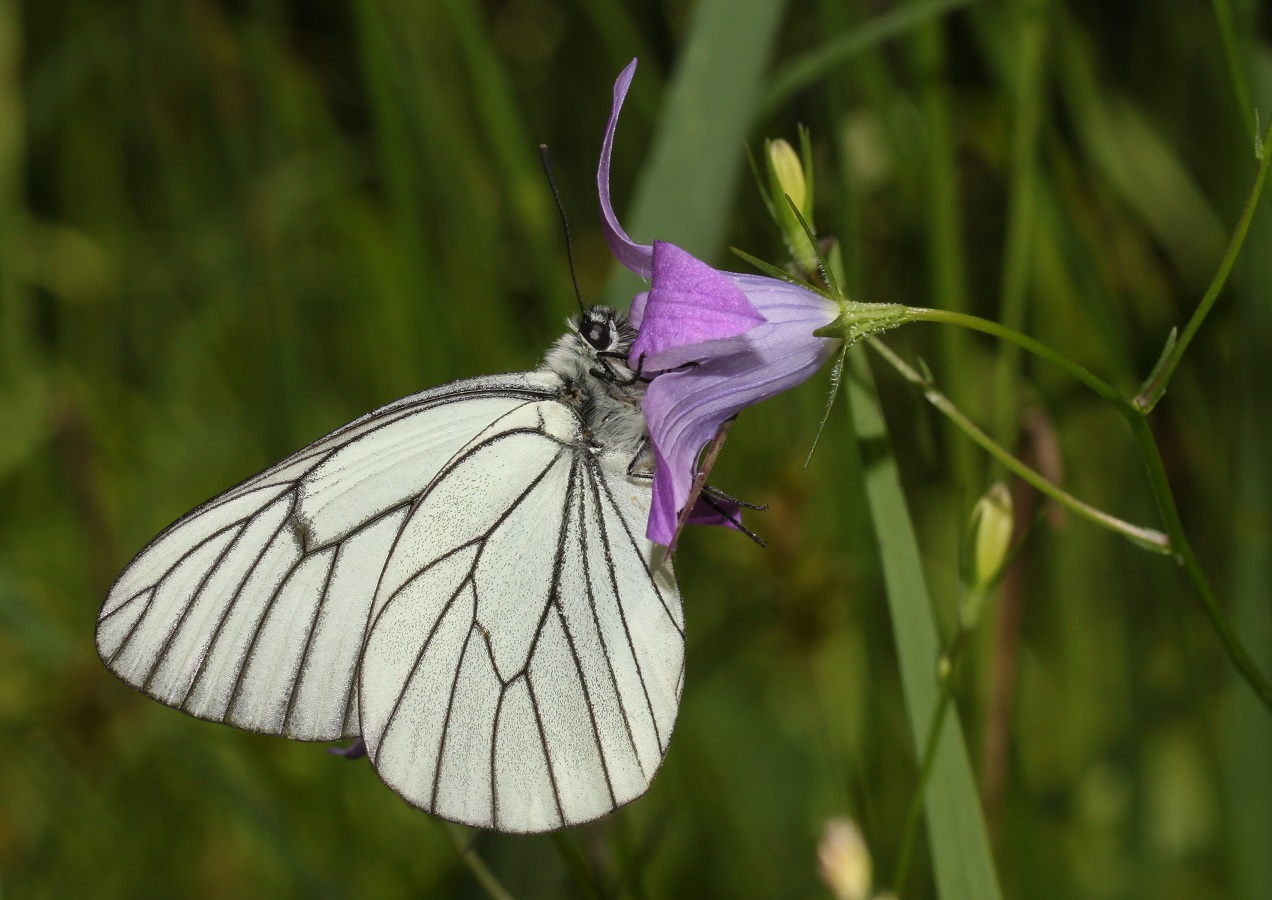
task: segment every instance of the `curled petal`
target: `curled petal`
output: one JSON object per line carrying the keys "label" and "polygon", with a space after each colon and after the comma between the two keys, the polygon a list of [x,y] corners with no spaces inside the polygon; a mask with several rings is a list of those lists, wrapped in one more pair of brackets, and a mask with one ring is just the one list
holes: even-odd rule
{"label": "curled petal", "polygon": [[653,246],[652,285],[641,307],[638,336],[628,358],[646,371],[665,371],[696,361],[708,354],[719,354],[722,348],[718,342],[741,336],[765,320],[741,289],[725,274],[711,267],[673,244],[656,241]]}
{"label": "curled petal", "polygon": [[737,338],[723,342],[730,352],[704,357],[696,367],[663,372],[653,379],[642,402],[655,455],[654,498],[646,536],[666,546],[674,535],[678,513],[688,500],[699,453],[722,423],[745,408],[798,385],[815,373],[840,344],[836,339],[816,337],[813,332],[836,319],[838,306],[807,289],[768,277],[728,274],[766,321]]}
{"label": "curled petal", "polygon": [[625,232],[614,213],[610,196],[610,173],[614,136],[620,111],[636,69],[637,62],[634,58],[619,76],[614,85],[613,103],[605,133],[597,176],[598,191],[602,216],[602,227],[607,241],[615,257],[624,267],[646,279],[650,278],[652,269],[652,248],[648,245],[636,244]]}
{"label": "curled petal", "polygon": [[[674,479],[668,473],[673,469],[654,445],[655,469],[651,515],[647,528],[647,537],[664,546],[674,549],[671,542],[675,533],[679,512],[686,503],[693,479],[693,471],[689,469],[689,477],[679,493]],[[717,497],[708,502],[705,497],[699,495],[685,525],[721,526],[741,530],[742,507],[738,502]],[[690,463],[696,461],[696,452],[690,456]],[[713,428],[707,440],[714,436]],[[655,518],[659,524],[655,529]]]}

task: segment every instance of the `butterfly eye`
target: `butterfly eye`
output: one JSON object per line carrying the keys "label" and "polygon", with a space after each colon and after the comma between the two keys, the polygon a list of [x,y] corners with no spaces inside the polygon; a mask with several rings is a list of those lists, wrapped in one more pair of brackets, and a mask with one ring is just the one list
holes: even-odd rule
{"label": "butterfly eye", "polygon": [[586,324],[582,330],[582,336],[594,348],[600,350],[608,349],[611,343],[611,331],[607,322],[591,322]]}

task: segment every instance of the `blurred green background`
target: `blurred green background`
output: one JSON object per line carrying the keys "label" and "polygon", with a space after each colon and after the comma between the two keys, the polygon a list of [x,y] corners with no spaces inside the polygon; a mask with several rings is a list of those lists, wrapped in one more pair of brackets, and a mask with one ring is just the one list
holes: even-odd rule
{"label": "blurred green background", "polygon": [[[551,145],[585,297],[627,298],[596,224],[595,169],[613,78],[633,55],[642,60],[617,139],[614,200],[638,239],[671,238],[715,263],[741,269],[727,244],[779,262],[781,250],[746,171],[745,146],[812,127],[821,232],[839,236],[856,298],[967,310],[1018,325],[1130,393],[1153,366],[1170,328],[1185,323],[1214,273],[1254,178],[1254,108],[1272,116],[1272,8],[1255,2],[897,2],[433,0],[0,0],[0,896],[484,896],[444,827],[384,790],[369,768],[303,745],[195,721],[130,691],[104,669],[93,650],[94,617],[111,579],[149,538],[197,503],[370,408],[445,380],[533,367],[574,306],[562,239],[535,147]],[[816,846],[826,818],[850,814],[860,825],[886,888],[918,769],[853,425],[840,404],[805,469],[828,387],[825,376],[740,418],[713,481],[771,509],[751,519],[767,551],[730,532],[690,531],[677,555],[689,631],[682,715],[664,767],[648,795],[605,821],[552,838],[471,834],[472,848],[514,896],[822,897]],[[1007,897],[1272,897],[1272,717],[1237,680],[1178,567],[1083,521],[1046,515],[977,632],[955,696],[999,881]],[[1233,277],[1151,420],[1189,533],[1225,607],[1264,671],[1272,671],[1272,352],[1272,211],[1264,204]],[[920,324],[887,336],[969,413],[1082,498],[1136,523],[1159,524],[1134,447],[1117,413],[1054,368],[1011,355],[983,337]],[[876,372],[938,627],[953,627],[965,519],[996,471],[893,373]],[[927,837],[920,838],[911,896],[936,892]]]}

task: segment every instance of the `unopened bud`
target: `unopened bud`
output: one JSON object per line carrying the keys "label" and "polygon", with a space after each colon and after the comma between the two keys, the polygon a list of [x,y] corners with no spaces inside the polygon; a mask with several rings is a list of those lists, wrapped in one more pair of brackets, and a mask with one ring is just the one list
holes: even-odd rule
{"label": "unopened bud", "polygon": [[[815,232],[812,216],[813,207],[811,162],[799,155],[789,142],[780,138],[765,141],[764,165],[768,182],[766,193],[772,214],[790,253],[795,270],[803,277],[813,279],[818,268],[818,256],[810,232]],[[801,135],[807,147],[807,132],[801,130]]]}
{"label": "unopened bud", "polygon": [[806,209],[805,204],[807,187],[802,163],[797,153],[787,141],[781,138],[765,142],[770,168],[776,188],[776,197],[780,199],[783,194],[788,196],[802,214]]}
{"label": "unopened bud", "polygon": [[971,526],[974,536],[974,545],[971,576],[968,583],[972,589],[984,590],[999,572],[1009,551],[1013,528],[1013,510],[1010,492],[1004,483],[995,482],[978,502],[972,513]]}
{"label": "unopened bud", "polygon": [[834,817],[826,821],[818,848],[819,868],[821,876],[837,900],[869,900],[872,878],[872,864],[868,848],[856,824],[848,817]]}

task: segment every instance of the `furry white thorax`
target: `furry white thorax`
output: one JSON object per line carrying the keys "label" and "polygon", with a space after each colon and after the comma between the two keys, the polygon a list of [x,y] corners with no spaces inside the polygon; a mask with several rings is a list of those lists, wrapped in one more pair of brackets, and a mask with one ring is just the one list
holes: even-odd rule
{"label": "furry white thorax", "polygon": [[545,355],[542,370],[553,372],[565,381],[561,399],[579,410],[596,445],[606,451],[624,455],[630,460],[648,453],[647,429],[641,410],[641,404],[647,385],[627,366],[626,357],[636,335],[626,316],[607,307],[593,306],[568,320],[569,329]]}

